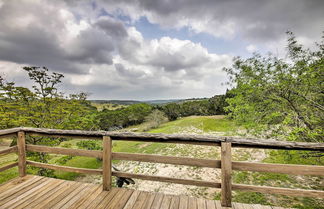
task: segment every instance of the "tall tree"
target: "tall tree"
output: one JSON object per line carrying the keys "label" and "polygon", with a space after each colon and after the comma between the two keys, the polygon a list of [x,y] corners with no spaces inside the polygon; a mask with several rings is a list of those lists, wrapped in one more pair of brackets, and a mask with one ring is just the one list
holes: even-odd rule
{"label": "tall tree", "polygon": [[251,58],[243,59],[238,57],[234,59],[234,65],[230,68],[224,68],[230,79],[230,83],[234,88],[230,91],[235,97],[227,99],[228,105],[227,110],[230,116],[240,122],[250,124],[256,127],[262,127],[267,130],[271,129],[273,134],[289,133],[289,139],[293,140],[314,141],[323,141],[324,97],[324,52],[323,37],[321,43],[316,43],[316,50],[304,49],[304,47],[298,43],[293,33],[288,32],[288,45],[287,47],[288,59],[280,59],[271,55],[266,57],[256,54]]}
{"label": "tall tree", "polygon": [[[34,84],[31,90],[27,88],[17,86],[12,82],[7,82],[0,76],[0,128],[8,128],[21,126],[49,128],[68,129],[85,129],[87,130],[95,128],[93,121],[95,110],[86,99],[86,94],[82,93],[69,95],[65,95],[57,90],[58,84],[62,82],[63,75],[55,72],[50,74],[48,69],[45,67],[26,67],[22,68],[28,73],[29,78]],[[35,144],[58,145],[64,138],[35,137],[27,136],[27,143]],[[47,155],[43,153],[33,153],[29,156],[42,162],[47,162]],[[40,174],[44,175],[49,172],[44,169],[40,169]],[[16,143],[15,139],[12,144]]]}

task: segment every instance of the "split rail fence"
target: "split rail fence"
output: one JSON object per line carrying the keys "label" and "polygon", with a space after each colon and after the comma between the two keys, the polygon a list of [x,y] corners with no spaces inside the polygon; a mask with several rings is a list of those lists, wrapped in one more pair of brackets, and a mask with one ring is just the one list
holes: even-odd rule
{"label": "split rail fence", "polygon": [[[18,153],[18,162],[13,163],[0,168],[0,172],[16,166],[18,166],[19,176],[22,177],[26,175],[26,165],[42,168],[89,174],[98,174],[103,176],[103,190],[110,190],[112,186],[112,176],[173,183],[206,187],[221,188],[221,202],[222,206],[231,206],[232,202],[232,190],[238,190],[274,194],[311,197],[316,198],[324,198],[324,191],[318,190],[313,190],[297,189],[239,184],[232,183],[232,170],[262,172],[268,172],[297,175],[313,175],[324,176],[324,166],[306,165],[276,164],[232,161],[231,154],[231,149],[237,147],[246,148],[269,149],[292,150],[299,150],[324,152],[324,143],[314,143],[292,142],[269,140],[261,140],[233,137],[194,135],[177,135],[134,133],[109,132],[101,131],[61,130],[54,129],[32,128],[14,128],[12,129],[0,130],[0,137],[17,137],[17,145],[0,151],[0,155],[14,153]],[[220,182],[207,181],[203,180],[193,180],[159,176],[129,173],[112,170],[112,160],[121,160],[160,163],[168,164],[203,167],[221,169],[221,178]],[[117,141],[136,141],[147,142],[168,143],[187,144],[211,146],[219,146],[221,149],[221,159],[200,159],[194,158],[128,153],[112,152],[112,140]],[[102,169],[90,169],[61,166],[26,160],[26,151],[58,154],[74,156],[83,156],[99,158],[103,160]],[[52,147],[26,144],[26,135],[37,136],[60,137],[103,140],[103,150],[99,151]]]}

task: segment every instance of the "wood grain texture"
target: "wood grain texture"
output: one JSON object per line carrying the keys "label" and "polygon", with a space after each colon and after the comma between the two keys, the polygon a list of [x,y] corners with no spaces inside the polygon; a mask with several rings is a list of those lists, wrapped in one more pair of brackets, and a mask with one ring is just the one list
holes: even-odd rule
{"label": "wood grain texture", "polygon": [[207,187],[220,188],[221,186],[221,184],[217,182],[205,181],[197,180],[181,179],[169,177],[160,176],[156,176],[139,174],[134,174],[130,173],[113,171],[112,174],[114,176],[119,177],[132,178],[146,180],[151,181],[155,181],[172,183],[181,184],[198,186]]}
{"label": "wood grain texture", "polygon": [[203,167],[216,168],[220,168],[221,166],[220,160],[201,159],[184,157],[163,156],[161,155],[141,154],[127,153],[113,152],[111,157],[115,160],[126,160],[130,161],[151,162],[157,163],[172,164],[177,165],[196,166]]}
{"label": "wood grain texture", "polygon": [[266,172],[281,173],[285,174],[300,175],[319,175],[324,176],[324,166],[304,165],[300,165],[280,164],[256,163],[246,162],[232,162],[232,169],[235,170],[245,171]]}
{"label": "wood grain texture", "polygon": [[103,190],[107,191],[111,189],[112,183],[112,141],[110,137],[108,136],[103,136],[103,166],[102,164],[103,172]]}
{"label": "wood grain texture", "polygon": [[26,147],[25,136],[25,132],[23,131],[19,131],[18,134],[17,142],[18,152],[18,168],[19,176],[22,177],[26,175]]}
{"label": "wood grain texture", "polygon": [[[100,209],[104,208],[117,209],[141,209],[156,208],[161,209],[165,208],[170,209],[222,209],[226,208],[221,206],[219,201],[209,200],[181,195],[167,195],[160,193],[154,193],[128,189],[122,188],[113,188],[109,191],[103,191],[100,185],[90,184],[43,177],[31,176],[25,176],[25,177],[13,180],[0,186],[0,201],[0,209],[4,208],[6,209],[13,208],[20,209],[24,208],[43,209],[53,208],[70,209],[74,208]],[[233,209],[262,209],[279,208],[277,207],[264,206],[258,204],[252,205],[237,203],[233,203]]]}
{"label": "wood grain texture", "polygon": [[102,156],[102,151],[90,150],[73,149],[67,148],[50,147],[46,146],[34,145],[27,144],[26,147],[27,151],[40,152],[49,153],[66,155],[75,156],[82,156],[100,158],[101,160]]}
{"label": "wood grain texture", "polygon": [[6,165],[2,167],[0,167],[0,172],[7,170],[14,167],[18,166],[18,162],[14,162],[16,163],[13,163]]}
{"label": "wood grain texture", "polygon": [[0,156],[3,155],[4,155],[17,152],[18,150],[17,146],[13,146],[2,150],[0,150]]}
{"label": "wood grain texture", "polygon": [[231,143],[227,142],[222,142],[221,147],[221,202],[222,206],[227,207],[231,207],[232,191],[232,184],[231,179],[232,171],[231,152]]}
{"label": "wood grain texture", "polygon": [[324,191],[318,190],[311,190],[297,189],[283,188],[277,187],[259,186],[240,184],[233,184],[232,186],[233,190],[237,190],[248,191],[264,193],[269,194],[276,194],[292,196],[300,196],[307,197],[320,198],[324,198]]}
{"label": "wood grain texture", "polygon": [[60,170],[70,172],[82,173],[89,174],[94,174],[98,175],[102,174],[102,170],[100,169],[91,169],[79,168],[73,167],[61,166],[49,164],[32,161],[27,161],[27,164],[31,166],[42,168],[57,170]]}
{"label": "wood grain texture", "polygon": [[324,143],[291,142],[284,141],[280,141],[273,139],[261,139],[241,137],[218,136],[214,135],[191,135],[161,134],[141,133],[119,132],[97,131],[66,130],[55,129],[35,128],[25,128],[21,127],[12,129],[0,130],[0,135],[13,134],[19,131],[24,131],[29,134],[36,134],[49,136],[68,137],[77,137],[86,138],[102,139],[102,136],[110,136],[114,140],[139,141],[161,142],[172,143],[186,143],[215,146],[215,145],[220,146],[221,142],[231,142],[233,147],[256,148],[272,149],[297,150],[324,151]]}

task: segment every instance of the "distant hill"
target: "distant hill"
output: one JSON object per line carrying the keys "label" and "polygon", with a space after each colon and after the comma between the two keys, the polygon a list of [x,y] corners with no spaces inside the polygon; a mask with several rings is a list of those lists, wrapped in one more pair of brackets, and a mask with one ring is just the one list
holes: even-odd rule
{"label": "distant hill", "polygon": [[141,101],[137,100],[89,100],[90,102],[100,104],[110,104],[127,105],[136,104],[140,103],[155,104],[155,105],[162,104],[177,102],[190,101],[195,100],[199,100],[208,99],[206,98],[192,98],[188,99],[175,99],[157,100],[145,100]]}

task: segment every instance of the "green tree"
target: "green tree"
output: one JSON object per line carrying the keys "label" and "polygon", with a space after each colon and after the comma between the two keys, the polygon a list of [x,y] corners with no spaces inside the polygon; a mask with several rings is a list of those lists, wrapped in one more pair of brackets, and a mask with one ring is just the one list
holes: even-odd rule
{"label": "green tree", "polygon": [[[57,87],[64,75],[55,72],[50,74],[47,68],[33,67],[26,67],[22,68],[28,73],[29,78],[34,84],[31,90],[27,88],[17,86],[12,82],[7,82],[0,76],[0,128],[8,128],[21,126],[30,127],[66,129],[82,129],[87,130],[96,128],[93,123],[93,119],[95,115],[95,110],[86,99],[86,94],[82,93],[69,95],[67,96],[58,91]],[[54,146],[59,144],[64,138],[32,137],[28,135],[27,139],[27,143],[34,144],[50,145]],[[29,153],[30,158],[43,162],[47,162],[48,158],[48,155],[41,153]],[[48,171],[44,169],[40,169],[40,174],[44,175],[48,174]],[[17,143],[14,139],[13,144]]]}
{"label": "green tree", "polygon": [[323,38],[321,43],[316,43],[316,50],[304,49],[304,47],[297,42],[294,34],[288,31],[288,59],[280,59],[271,55],[265,57],[255,53],[252,58],[244,59],[238,57],[234,59],[234,65],[230,68],[224,68],[230,79],[230,83],[234,88],[229,92],[235,96],[227,99],[229,116],[242,123],[249,124],[255,127],[261,127],[261,130],[273,130],[271,134],[280,134],[289,135],[288,139],[319,142],[323,142],[324,97],[324,51]]}

